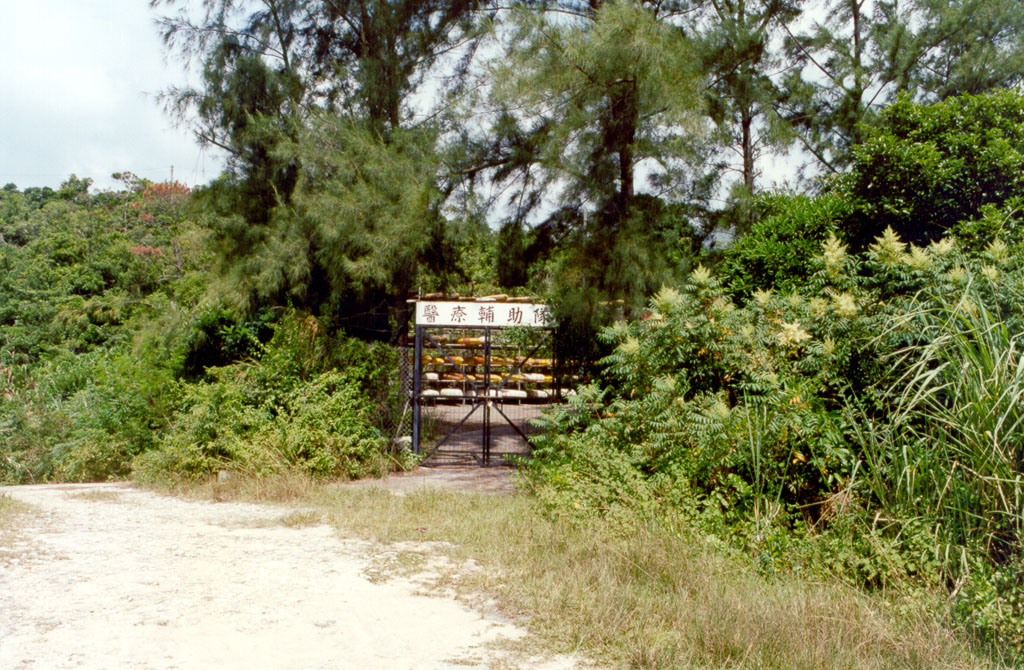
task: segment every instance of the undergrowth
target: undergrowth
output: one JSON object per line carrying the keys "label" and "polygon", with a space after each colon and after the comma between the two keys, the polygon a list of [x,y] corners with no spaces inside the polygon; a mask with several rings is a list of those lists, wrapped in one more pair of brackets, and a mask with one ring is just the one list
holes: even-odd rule
{"label": "undergrowth", "polygon": [[695,535],[686,526],[622,517],[615,523],[578,523],[544,514],[542,502],[528,495],[498,496],[442,492],[428,489],[399,497],[384,491],[319,489],[315,496],[333,524],[343,531],[383,543],[403,541],[448,542],[455,565],[472,558],[484,567],[461,575],[462,589],[493,594],[507,613],[528,617],[530,627],[559,651],[577,652],[626,668],[971,668],[996,666],[977,656],[943,624],[935,593],[910,597],[887,594],[868,596],[839,582],[781,574],[768,577],[709,538]]}
{"label": "undergrowth", "polygon": [[923,248],[905,244],[889,229],[862,254],[852,254],[834,235],[825,241],[811,271],[783,294],[759,288],[744,302],[730,294],[712,272],[700,266],[683,286],[663,288],[651,301],[645,318],[608,327],[602,335],[613,349],[603,361],[604,377],[547,415],[526,475],[549,515],[597,525],[635,516],[650,522],[678,517],[680,526],[715,537],[767,576],[802,575],[840,581],[869,592],[946,592],[942,610],[952,626],[968,630],[996,658],[1019,663],[1024,656],[1024,609],[1012,586],[1020,583],[1024,511],[1024,370],[1020,334],[1024,318],[1024,270],[1019,255],[996,237],[979,249],[965,249],[952,237]]}
{"label": "undergrowth", "polygon": [[613,521],[585,521],[546,513],[544,501],[528,494],[505,496],[448,492],[428,488],[399,496],[380,489],[329,487],[300,473],[277,477],[179,485],[176,491],[193,497],[220,500],[290,502],[309,509],[342,532],[388,546],[405,542],[428,543],[429,551],[446,551],[451,565],[478,564],[480,568],[444,575],[442,587],[455,587],[466,599],[492,598],[506,614],[521,619],[549,651],[579,654],[613,667],[650,668],[997,668],[999,664],[975,653],[970,644],[949,628],[939,591],[865,593],[833,578],[777,573],[769,575],[712,536],[696,534],[689,524],[646,519],[624,513]]}

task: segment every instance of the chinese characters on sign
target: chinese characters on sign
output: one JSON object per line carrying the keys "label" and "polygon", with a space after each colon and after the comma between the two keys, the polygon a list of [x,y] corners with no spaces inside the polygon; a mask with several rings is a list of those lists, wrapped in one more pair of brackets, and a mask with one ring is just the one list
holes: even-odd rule
{"label": "chinese characters on sign", "polygon": [[554,325],[550,310],[546,305],[533,303],[481,303],[465,301],[461,302],[422,302],[416,302],[416,324],[439,326],[550,327]]}

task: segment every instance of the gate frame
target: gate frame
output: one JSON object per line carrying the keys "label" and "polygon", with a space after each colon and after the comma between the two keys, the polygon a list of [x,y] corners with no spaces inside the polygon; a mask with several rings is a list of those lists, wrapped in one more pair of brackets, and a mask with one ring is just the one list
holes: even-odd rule
{"label": "gate frame", "polygon": [[[491,458],[491,409],[496,410],[524,441],[528,448],[532,445],[529,438],[501,409],[488,392],[493,388],[499,391],[508,382],[513,374],[521,373],[525,360],[516,366],[495,386],[491,379],[491,351],[492,331],[510,328],[517,325],[417,324],[414,328],[414,355],[412,394],[412,449],[415,454],[421,454],[422,387],[424,340],[429,340],[430,345],[439,350],[461,374],[465,374],[464,366],[454,362],[448,351],[428,333],[432,330],[483,331],[484,369],[485,381],[478,385],[474,380],[468,380],[474,388],[475,396],[461,396],[458,400],[472,400],[472,407],[457,425],[446,434],[425,457],[429,458],[450,437],[482,406],[483,411],[481,467],[489,467]],[[552,400],[558,403],[561,399],[561,376],[553,341],[555,328],[554,324],[529,328],[544,331],[544,336],[531,353],[535,353],[549,338],[552,351],[552,372],[554,392]],[[485,305],[495,303],[479,303]]]}

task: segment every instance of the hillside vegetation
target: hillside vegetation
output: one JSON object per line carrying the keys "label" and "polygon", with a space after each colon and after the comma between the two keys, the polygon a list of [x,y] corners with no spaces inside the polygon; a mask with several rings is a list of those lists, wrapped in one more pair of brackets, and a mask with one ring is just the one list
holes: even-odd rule
{"label": "hillside vegetation", "polygon": [[[835,22],[807,28],[801,3],[770,3],[742,10],[674,2],[514,3],[509,9],[481,2],[265,3],[273,11],[227,12],[230,2],[209,2],[197,17],[173,14],[161,20],[168,48],[203,65],[197,89],[166,92],[172,109],[229,156],[226,173],[197,190],[120,173],[121,190],[100,193],[73,175],[59,189],[3,187],[0,201],[0,482],[17,483],[128,478],[156,485],[195,485],[226,469],[264,481],[272,477],[355,478],[407,466],[416,459],[392,448],[404,399],[397,394],[397,348],[409,329],[409,294],[526,292],[549,301],[558,320],[558,354],[586,381],[569,403],[545,417],[533,457],[521,467],[531,514],[608,539],[640,534],[657,547],[693,537],[761,580],[818,579],[934,607],[936,620],[994,663],[1018,664],[1024,656],[1024,115],[1021,18],[998,3],[911,3],[904,13],[861,15],[862,5],[833,6]],[[797,144],[805,150],[810,175],[795,188],[761,189],[758,167]],[[630,661],[640,667],[685,664],[685,656],[647,652]],[[427,75],[444,82],[432,104],[421,97]]]}

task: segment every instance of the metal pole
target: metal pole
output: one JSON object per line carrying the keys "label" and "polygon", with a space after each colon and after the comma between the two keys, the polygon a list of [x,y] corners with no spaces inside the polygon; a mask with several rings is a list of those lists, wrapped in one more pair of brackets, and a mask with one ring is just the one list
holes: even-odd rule
{"label": "metal pole", "polygon": [[423,332],[424,327],[417,325],[415,329],[414,356],[412,395],[413,421],[412,446],[414,454],[420,454],[421,401],[422,383],[422,366]]}
{"label": "metal pole", "polygon": [[491,438],[491,400],[490,396],[491,390],[491,350],[490,346],[491,338],[491,328],[485,328],[484,333],[484,357],[485,393],[483,423],[483,466],[489,465],[490,458]]}

